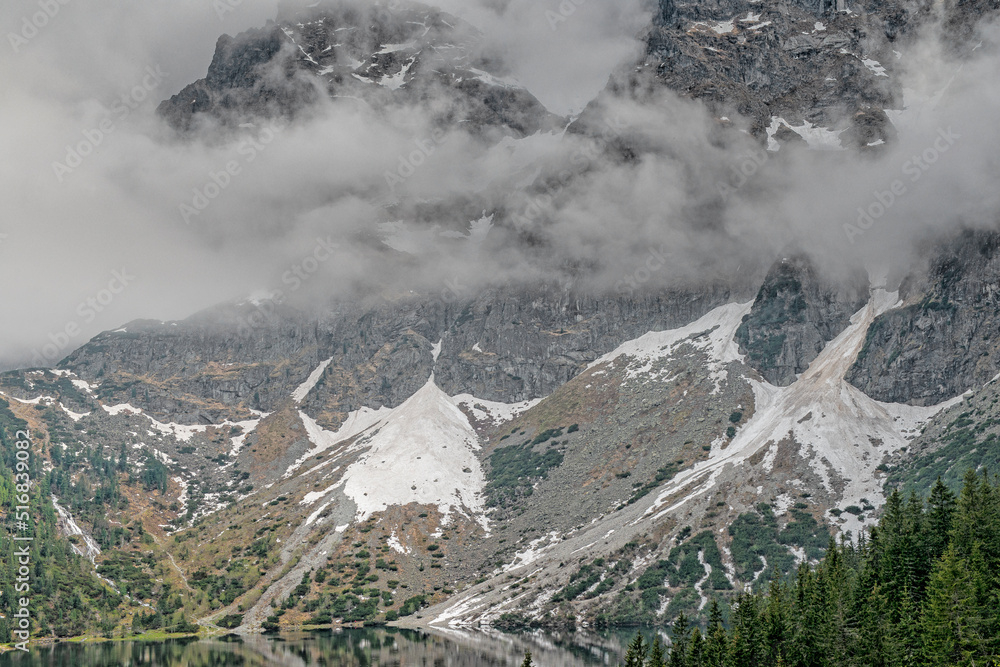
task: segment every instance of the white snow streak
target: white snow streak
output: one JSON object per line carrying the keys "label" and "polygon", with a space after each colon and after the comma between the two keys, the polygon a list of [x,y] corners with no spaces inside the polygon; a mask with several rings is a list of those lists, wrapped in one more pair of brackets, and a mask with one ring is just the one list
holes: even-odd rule
{"label": "white snow streak", "polygon": [[811,150],[847,150],[842,146],[839,136],[846,130],[834,130],[814,125],[807,121],[803,121],[803,125],[795,127],[781,117],[772,117],[771,125],[767,129],[768,151],[775,152],[780,150],[780,144],[773,137],[783,126],[799,135],[806,143]]}
{"label": "white snow streak", "polygon": [[460,407],[464,406],[473,413],[477,421],[490,421],[494,426],[510,421],[520,414],[537,405],[543,399],[536,399],[510,404],[481,400],[469,394],[462,394],[451,398],[455,405]]}
{"label": "white snow streak", "polygon": [[97,555],[101,553],[100,548],[94,540],[80,528],[68,511],[59,504],[58,500],[55,496],[51,496],[52,503],[58,517],[58,522],[67,536],[72,536],[76,535],[82,537],[85,550],[82,550],[74,544],[70,543],[73,551],[82,556],[87,558],[93,563]]}
{"label": "white snow streak", "polygon": [[296,403],[301,403],[312,389],[314,389],[321,377],[333,360],[333,356],[320,364],[297,389],[293,391],[292,396]]}
{"label": "white snow streak", "polygon": [[[875,317],[899,305],[898,294],[873,288],[870,303],[852,318],[850,327],[830,343],[795,383],[783,388],[749,379],[756,397],[756,412],[725,449],[713,448],[710,458],[680,473],[666,486],[646,513],[659,517],[675,510],[691,499],[714,487],[717,478],[730,466],[739,466],[755,453],[790,436],[802,445],[801,454],[832,491],[834,474],[846,485],[840,499],[843,505],[858,504],[863,496],[877,506],[884,501],[881,485],[876,478],[876,468],[885,456],[903,448],[922,423],[955,401],[932,407],[918,407],[877,402],[843,380],[863,346],[867,332]],[[668,498],[688,486],[695,486],[686,496],[671,506],[664,508]],[[862,525],[854,515],[845,515],[847,522],[840,525],[843,530],[858,530]]]}
{"label": "white snow streak", "polygon": [[75,422],[77,422],[84,417],[88,416],[92,413],[78,413],[74,412],[66,407],[62,402],[59,402],[59,405],[66,414]]}
{"label": "white snow streak", "polygon": [[322,453],[358,435],[371,427],[390,414],[393,410],[383,407],[378,410],[363,408],[350,414],[347,419],[336,432],[325,431],[319,424],[303,411],[299,411],[299,415],[307,432],[307,436],[314,446],[286,470],[283,477],[287,478],[310,458]]}

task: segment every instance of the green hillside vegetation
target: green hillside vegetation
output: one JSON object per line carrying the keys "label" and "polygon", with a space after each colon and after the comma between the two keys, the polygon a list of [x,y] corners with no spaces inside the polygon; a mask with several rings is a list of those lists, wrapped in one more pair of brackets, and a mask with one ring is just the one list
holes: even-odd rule
{"label": "green hillside vegetation", "polygon": [[671,650],[650,648],[639,634],[630,646],[624,664],[629,667],[877,667],[908,666],[918,667],[993,666],[1000,664],[1000,487],[985,475],[968,472],[957,497],[938,479],[925,502],[914,494],[906,499],[897,491],[890,496],[883,517],[867,539],[830,545],[823,560],[814,567],[803,564],[788,584],[774,578],[767,592],[738,594],[727,613],[712,599],[706,628],[693,627],[683,614],[673,624]]}

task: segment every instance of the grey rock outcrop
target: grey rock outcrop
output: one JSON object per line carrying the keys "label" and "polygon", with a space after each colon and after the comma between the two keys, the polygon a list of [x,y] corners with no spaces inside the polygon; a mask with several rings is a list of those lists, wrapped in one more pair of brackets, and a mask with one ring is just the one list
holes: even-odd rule
{"label": "grey rock outcrop", "polygon": [[860,275],[842,285],[823,279],[806,257],[798,256],[783,259],[775,264],[766,277],[751,311],[735,334],[741,352],[747,356],[747,362],[773,385],[788,386],[794,382],[798,374],[804,372],[825,346],[848,326],[851,316],[861,308],[868,299],[868,280]]}
{"label": "grey rock outcrop", "polygon": [[897,58],[894,51],[931,18],[930,3],[871,0],[850,3],[839,0],[798,0],[760,3],[747,0],[716,0],[709,2],[662,0],[646,39],[646,54],[642,63],[619,72],[609,84],[609,93],[649,100],[664,86],[683,96],[702,100],[716,116],[739,114],[751,120],[750,132],[761,139],[776,116],[798,127],[805,123],[847,131],[841,138],[842,144],[860,148],[880,140],[889,141],[895,134],[883,110],[899,108],[902,100],[899,81],[894,72]]}
{"label": "grey rock outcrop", "polygon": [[451,128],[460,123],[477,132],[523,136],[560,127],[562,123],[523,87],[506,79],[502,63],[478,56],[479,32],[463,20],[415,2],[392,6],[376,3],[363,8],[340,3],[328,3],[282,15],[264,28],[220,38],[207,76],[162,103],[157,112],[175,129],[184,133],[211,122],[230,129],[263,118],[293,118],[304,115],[325,95],[330,100],[347,104],[367,103],[372,110],[397,105],[423,106],[441,127]]}
{"label": "grey rock outcrop", "polygon": [[[60,364],[83,378],[100,383],[101,399],[129,402],[160,417],[187,423],[210,422],[251,409],[273,411],[323,360],[334,359],[305,403],[332,423],[359,407],[398,406],[424,384],[433,371],[440,387],[449,394],[471,393],[485,400],[513,402],[546,396],[585,369],[587,364],[626,340],[653,331],[682,326],[742,293],[736,288],[721,285],[698,290],[630,296],[589,296],[562,289],[515,286],[486,290],[474,298],[451,301],[421,298],[401,303],[387,302],[344,304],[314,314],[267,302],[217,308],[179,323],[133,322],[120,331],[101,334]],[[440,341],[441,351],[435,362],[433,348]]]}
{"label": "grey rock outcrop", "polygon": [[1000,232],[969,231],[943,246],[933,260],[926,276],[911,277],[903,286],[904,307],[889,312],[876,319],[868,334],[865,345],[847,380],[877,400],[925,405],[937,404],[990,381],[1000,368],[1000,350],[995,342],[1000,338]]}

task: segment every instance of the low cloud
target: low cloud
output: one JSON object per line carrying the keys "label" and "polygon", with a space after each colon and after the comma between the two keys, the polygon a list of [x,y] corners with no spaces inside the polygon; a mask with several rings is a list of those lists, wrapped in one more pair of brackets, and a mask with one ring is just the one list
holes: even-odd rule
{"label": "low cloud", "polygon": [[[4,289],[0,362],[54,361],[98,332],[137,318],[174,319],[260,289],[279,290],[304,302],[386,290],[471,293],[479,284],[528,279],[571,282],[596,290],[652,289],[758,270],[785,247],[803,248],[834,273],[865,267],[908,267],[916,245],[962,224],[996,225],[999,133],[991,117],[1000,104],[997,49],[989,39],[961,64],[941,55],[927,38],[903,51],[908,108],[896,118],[899,141],[862,156],[853,151],[811,151],[790,145],[770,154],[736,125],[724,127],[700,105],[665,91],[643,104],[603,96],[588,121],[595,134],[554,133],[488,143],[457,126],[443,131],[433,124],[433,104],[375,109],[350,100],[325,101],[294,125],[258,123],[226,141],[179,141],[154,114],[156,104],[205,74],[218,35],[261,25],[277,11],[276,3],[230,3],[221,15],[208,2],[112,2],[100,10],[70,1],[34,37],[0,57],[5,93],[0,106],[0,143],[7,158],[0,168],[0,186],[6,206],[0,228],[0,280]],[[612,70],[642,52],[637,36],[650,15],[644,3],[583,2],[555,23],[545,12],[560,12],[558,3],[483,2],[448,7],[485,32],[482,54],[501,62],[554,112],[576,112],[599,94]],[[0,12],[3,26],[22,26],[23,10],[5,6]],[[892,193],[898,179],[906,191]]]}

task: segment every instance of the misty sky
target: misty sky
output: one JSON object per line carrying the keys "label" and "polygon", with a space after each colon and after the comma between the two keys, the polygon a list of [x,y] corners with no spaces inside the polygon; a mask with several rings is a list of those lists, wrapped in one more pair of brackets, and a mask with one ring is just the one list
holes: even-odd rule
{"label": "misty sky", "polygon": [[[93,335],[137,318],[178,319],[211,305],[283,283],[280,277],[332,240],[338,247],[322,273],[328,284],[356,284],[374,271],[387,271],[358,239],[386,222],[382,209],[364,196],[417,137],[430,136],[429,120],[404,109],[374,117],[355,107],[330,105],[308,121],[282,130],[193,226],[180,218],[177,206],[236,155],[237,146],[175,141],[153,113],[157,104],[205,74],[219,36],[261,26],[278,12],[273,0],[245,0],[223,16],[206,0],[111,0],[98,6],[70,1],[30,39],[0,44],[0,171],[0,276],[3,298],[0,319],[0,365],[31,362],[32,352],[53,343],[66,355]],[[960,68],[929,46],[918,45],[904,54],[910,108],[900,120],[900,142],[877,157],[799,151],[768,159],[751,188],[737,192],[723,216],[706,229],[697,213],[759,145],[735,129],[722,145],[712,139],[718,124],[700,105],[664,94],[652,107],[608,100],[605,116],[621,124],[621,133],[661,152],[631,165],[595,164],[573,185],[557,193],[544,235],[554,264],[582,262],[610,289],[628,275],[650,248],[667,248],[682,272],[716,258],[801,245],[837,261],[905,258],[923,231],[953,224],[995,224],[998,130],[992,119],[1000,101],[995,50],[986,43],[979,59]],[[441,5],[484,31],[484,50],[501,53],[512,73],[553,113],[572,117],[601,92],[614,69],[642,57],[641,33],[650,11],[642,1],[591,0],[555,32],[543,13],[559,3],[528,0],[444,0]],[[405,188],[414,199],[454,197],[484,184],[512,186],[503,203],[515,211],[527,178],[593,148],[577,138],[545,135],[487,148],[456,131]],[[843,227],[885,187],[903,175],[907,159],[924,151],[949,126],[956,137],[936,167],[907,183],[907,192],[858,244],[847,244]],[[486,222],[452,261],[431,283],[468,271],[482,273],[486,248],[493,275],[525,275],[533,265],[497,231],[485,245]],[[37,4],[19,1],[0,6],[4,34],[20,32]],[[403,224],[396,244],[420,254],[434,239]],[[66,147],[97,136],[96,148],[69,169],[54,169],[54,163],[73,164]]]}
{"label": "misty sky", "polygon": [[[268,285],[273,275],[310,247],[296,232],[275,233],[285,221],[247,223],[254,228],[241,235],[237,219],[221,236],[184,228],[177,215],[177,204],[214,169],[228,162],[218,150],[167,146],[153,114],[156,104],[205,74],[219,36],[261,26],[277,14],[276,0],[245,0],[220,16],[213,3],[202,0],[154,0],[141,3],[113,0],[98,5],[69,2],[26,43],[13,44],[9,35],[0,49],[0,144],[3,156],[0,195],[5,205],[0,225],[0,282],[3,286],[3,312],[0,316],[0,360],[8,360],[49,341],[49,333],[80,329],[65,352],[84,343],[89,336],[136,318],[178,319],[219,301],[237,297]],[[631,22],[608,31],[607,16],[629,11],[628,3],[585,6],[555,41],[538,5],[515,1],[501,15],[466,2],[443,3],[485,31],[492,43],[511,46],[513,72],[557,114],[578,111],[603,87],[612,68],[640,48],[635,38],[645,14],[632,7]],[[267,190],[277,199],[289,192],[282,180],[290,163],[311,171],[320,166],[337,173],[352,169],[350,152],[398,155],[391,142],[364,132],[365,118],[347,119],[362,132],[345,134],[331,126],[289,131],[270,148],[268,167],[247,175],[244,192]],[[79,143],[110,117],[114,130],[70,173],[54,174],[53,162],[66,162],[67,145]],[[8,2],[0,6],[2,32],[22,33],[25,18],[40,9],[32,2]],[[309,149],[318,137],[340,148],[339,165]],[[129,286],[106,305],[108,286],[123,269]],[[365,216],[365,207],[348,201],[337,205],[345,215]],[[584,57],[566,47],[573,41],[592,43]],[[130,108],[114,106],[125,95]]]}

